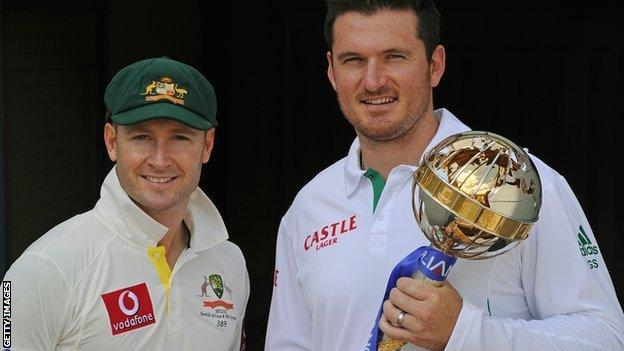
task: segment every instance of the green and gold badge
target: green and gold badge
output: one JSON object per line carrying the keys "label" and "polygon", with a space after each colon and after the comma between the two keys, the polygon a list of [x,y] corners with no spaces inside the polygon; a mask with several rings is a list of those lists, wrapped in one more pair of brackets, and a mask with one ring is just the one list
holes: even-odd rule
{"label": "green and gold badge", "polygon": [[224,286],[223,281],[220,275],[216,274],[213,274],[209,276],[209,282],[212,289],[219,299],[223,296]]}

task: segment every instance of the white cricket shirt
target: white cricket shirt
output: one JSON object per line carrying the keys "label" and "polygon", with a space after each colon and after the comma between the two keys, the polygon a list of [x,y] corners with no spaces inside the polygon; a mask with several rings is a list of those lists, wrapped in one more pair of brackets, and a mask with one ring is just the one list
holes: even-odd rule
{"label": "white cricket shirt", "polygon": [[[360,167],[360,148],[357,138],[346,157],[323,171],[302,189],[281,221],[277,242],[276,275],[266,341],[266,350],[363,351],[367,342],[391,271],[398,262],[415,249],[429,243],[415,221],[411,208],[412,166],[399,165],[390,172],[376,207],[373,212],[373,185]],[[464,299],[464,304],[446,350],[624,350],[624,318],[600,250],[582,210],[564,178],[538,159],[533,157],[542,181],[543,201],[540,217],[528,239],[506,254],[488,260],[474,261],[458,259],[448,278]],[[441,123],[427,150],[449,135],[470,130],[447,110],[442,109],[434,112]],[[413,344],[403,349],[414,349]]]}
{"label": "white cricket shirt", "polygon": [[244,259],[238,247],[227,240],[228,236],[220,215],[208,197],[198,188],[192,194],[184,221],[191,233],[190,246],[182,253],[171,271],[166,261],[164,247],[155,247],[168,230],[140,209],[122,189],[114,167],[102,185],[101,197],[93,210],[74,217],[55,227],[31,245],[11,267],[4,278],[12,282],[12,347],[16,350],[239,350],[244,313],[249,293],[249,281]]}

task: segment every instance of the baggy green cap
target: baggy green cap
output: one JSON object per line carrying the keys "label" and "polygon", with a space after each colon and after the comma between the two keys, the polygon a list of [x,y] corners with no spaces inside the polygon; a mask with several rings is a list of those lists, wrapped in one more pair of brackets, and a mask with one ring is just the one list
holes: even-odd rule
{"label": "baggy green cap", "polygon": [[207,130],[217,125],[216,116],[216,99],[213,87],[207,79],[196,69],[183,63],[164,57],[143,60],[130,65],[122,69],[113,77],[106,90],[104,100],[113,122],[123,125],[132,124],[156,118],[168,118],[178,121],[196,129]]}

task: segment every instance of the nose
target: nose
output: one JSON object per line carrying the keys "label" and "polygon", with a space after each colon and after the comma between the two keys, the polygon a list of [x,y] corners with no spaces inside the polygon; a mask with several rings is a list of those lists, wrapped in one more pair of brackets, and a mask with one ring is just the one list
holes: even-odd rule
{"label": "nose", "polygon": [[364,88],[370,92],[375,92],[387,84],[387,77],[384,68],[382,64],[376,60],[369,60],[367,64],[365,73],[364,82]]}
{"label": "nose", "polygon": [[153,167],[159,169],[165,168],[171,164],[171,159],[169,155],[169,147],[166,142],[162,142],[155,143],[153,147],[147,160],[148,164]]}

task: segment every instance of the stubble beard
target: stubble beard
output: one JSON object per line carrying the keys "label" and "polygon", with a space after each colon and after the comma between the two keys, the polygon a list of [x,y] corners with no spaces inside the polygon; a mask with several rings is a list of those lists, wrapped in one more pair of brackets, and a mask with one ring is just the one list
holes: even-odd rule
{"label": "stubble beard", "polygon": [[147,213],[154,212],[160,212],[169,210],[174,208],[182,202],[186,196],[181,192],[177,191],[172,194],[160,194],[138,190],[131,195],[129,194],[133,201]]}
{"label": "stubble beard", "polygon": [[359,136],[363,136],[371,142],[379,144],[384,144],[398,142],[417,132],[419,124],[423,121],[431,100],[431,90],[426,90],[421,93],[422,98],[417,101],[408,101],[407,108],[407,117],[394,124],[381,129],[373,125],[369,126],[355,115],[356,114],[352,109],[344,108],[348,105],[339,98],[339,104],[344,117],[347,119],[354,128]]}
{"label": "stubble beard", "polygon": [[149,190],[140,185],[141,179],[122,181],[121,176],[120,177],[120,182],[124,190],[133,202],[145,212],[149,214],[167,211],[172,209],[184,203],[188,200],[197,186],[198,185],[192,186],[199,178],[192,180],[191,184],[174,189],[165,193],[160,193],[156,191]]}

